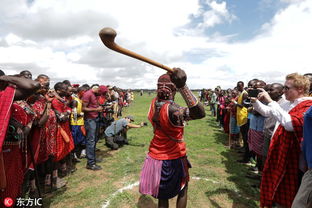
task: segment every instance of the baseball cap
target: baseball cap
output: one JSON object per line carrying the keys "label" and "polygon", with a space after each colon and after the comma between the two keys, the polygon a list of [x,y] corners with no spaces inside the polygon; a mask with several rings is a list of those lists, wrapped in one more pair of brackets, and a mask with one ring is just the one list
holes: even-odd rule
{"label": "baseball cap", "polygon": [[134,117],[130,115],[126,116],[126,118],[131,119],[129,120],[134,121]]}

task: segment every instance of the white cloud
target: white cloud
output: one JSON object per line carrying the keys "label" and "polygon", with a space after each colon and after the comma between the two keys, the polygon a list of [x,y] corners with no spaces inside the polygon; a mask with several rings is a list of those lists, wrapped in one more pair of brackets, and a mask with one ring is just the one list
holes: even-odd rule
{"label": "white cloud", "polygon": [[204,29],[208,28],[213,27],[218,24],[220,24],[224,22],[230,22],[235,19],[236,19],[236,16],[230,13],[227,8],[227,3],[224,1],[220,3],[217,2],[213,0],[207,0],[206,4],[212,9],[207,11],[206,11],[202,9],[198,11],[199,13],[200,14],[195,14],[196,17],[203,16],[203,22],[201,22],[198,26],[199,29]]}
{"label": "white cloud", "polygon": [[[227,3],[211,0],[204,2],[210,9],[204,9],[197,1],[177,0],[166,1],[162,0],[137,0],[127,1],[117,0],[113,1],[101,0],[84,1],[80,0],[38,0],[29,5],[24,0],[14,1],[5,0],[0,2],[0,11],[3,15],[1,20],[2,24],[0,30],[0,67],[9,73],[16,72],[27,67],[36,74],[45,73],[58,80],[68,79],[80,83],[86,82],[91,83],[97,82],[119,86],[125,88],[151,88],[155,87],[157,77],[164,71],[107,49],[100,41],[98,33],[101,28],[107,26],[115,28],[118,33],[115,43],[172,67],[176,66],[185,69],[188,75],[188,84],[193,88],[214,87],[221,84],[224,88],[233,87],[238,80],[246,81],[256,76],[268,82],[281,81],[286,74],[297,71],[301,73],[311,72],[312,65],[309,56],[311,45],[312,30],[310,26],[312,19],[312,6],[309,0],[289,4],[285,9],[279,11],[272,20],[263,25],[258,35],[248,42],[228,42],[232,35],[223,37],[217,33],[209,37],[205,37],[203,29],[234,21],[237,16],[229,11]],[[190,16],[201,18],[205,21],[193,28],[184,27],[190,23]],[[196,58],[199,62],[191,61]]]}
{"label": "white cloud", "polygon": [[281,2],[288,3],[297,3],[304,2],[304,0],[280,0]]}

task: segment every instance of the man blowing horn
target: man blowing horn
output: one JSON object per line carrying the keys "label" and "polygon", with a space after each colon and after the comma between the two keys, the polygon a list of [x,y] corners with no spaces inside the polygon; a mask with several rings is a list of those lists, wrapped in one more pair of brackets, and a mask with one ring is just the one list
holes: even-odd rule
{"label": "man blowing horn", "polygon": [[[145,160],[141,174],[139,191],[143,194],[148,194],[158,199],[158,207],[168,207],[168,199],[172,198],[178,195],[177,203],[177,207],[186,207],[187,201],[187,190],[189,178],[188,170],[191,166],[186,155],[186,147],[183,135],[185,121],[203,118],[205,114],[204,106],[200,103],[186,85],[186,81],[187,77],[184,71],[175,67],[173,73],[161,75],[158,80],[157,87],[157,97],[152,101],[148,115],[149,120],[153,126],[154,130],[154,136],[150,143],[149,152]],[[180,92],[188,107],[181,107],[173,101],[177,90]]]}

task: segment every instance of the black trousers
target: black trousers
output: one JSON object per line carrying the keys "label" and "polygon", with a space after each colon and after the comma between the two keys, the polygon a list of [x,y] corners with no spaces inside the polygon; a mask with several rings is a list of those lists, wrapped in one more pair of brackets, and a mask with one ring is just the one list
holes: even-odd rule
{"label": "black trousers", "polygon": [[250,159],[251,155],[248,144],[248,139],[249,123],[250,123],[249,118],[247,122],[247,123],[241,126],[240,127],[240,131],[242,135],[243,143],[244,152],[244,156],[243,160],[247,161],[248,160]]}

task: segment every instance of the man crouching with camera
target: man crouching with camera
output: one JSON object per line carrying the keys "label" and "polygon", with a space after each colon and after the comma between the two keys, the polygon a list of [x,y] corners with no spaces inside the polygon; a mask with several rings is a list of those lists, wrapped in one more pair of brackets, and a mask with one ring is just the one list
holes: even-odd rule
{"label": "man crouching with camera", "polygon": [[146,125],[147,124],[143,122],[139,125],[131,123],[131,122],[135,121],[134,120],[133,116],[126,116],[126,117],[113,122],[112,122],[110,126],[109,125],[105,131],[106,139],[106,145],[112,149],[112,150],[116,150],[120,147],[125,144],[128,144],[127,135],[127,130],[131,128],[138,128],[142,127]]}

